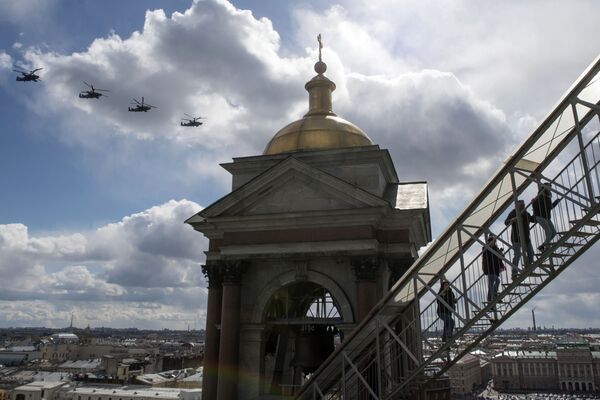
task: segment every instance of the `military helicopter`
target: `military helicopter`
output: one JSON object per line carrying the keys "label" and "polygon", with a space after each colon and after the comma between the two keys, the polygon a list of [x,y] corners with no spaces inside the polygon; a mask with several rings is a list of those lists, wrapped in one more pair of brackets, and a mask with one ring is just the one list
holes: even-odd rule
{"label": "military helicopter", "polygon": [[40,79],[39,75],[35,74],[37,72],[44,68],[40,68],[34,69],[28,72],[22,68],[15,65],[13,71],[21,74],[21,76],[16,76],[16,81],[31,81],[36,82]]}
{"label": "military helicopter", "polygon": [[135,103],[129,103],[135,106],[133,107],[129,107],[128,110],[130,112],[146,112],[150,110],[152,108],[158,108],[155,106],[153,106],[146,103],[145,105],[144,101],[144,97],[142,97],[140,103],[137,99],[133,99]]}
{"label": "military helicopter", "polygon": [[[180,124],[181,126],[192,127],[197,127],[202,125],[204,123],[197,120],[202,119],[207,119],[204,117],[193,117],[186,113],[183,114],[187,116],[190,118],[184,118]],[[187,121],[188,122],[183,122],[183,121]]]}
{"label": "military helicopter", "polygon": [[92,90],[85,90],[79,93],[79,98],[80,98],[92,99],[90,98],[98,99],[105,94],[99,92],[107,92],[110,90],[100,89],[96,89],[92,84],[88,84],[88,83],[84,81],[82,82]]}

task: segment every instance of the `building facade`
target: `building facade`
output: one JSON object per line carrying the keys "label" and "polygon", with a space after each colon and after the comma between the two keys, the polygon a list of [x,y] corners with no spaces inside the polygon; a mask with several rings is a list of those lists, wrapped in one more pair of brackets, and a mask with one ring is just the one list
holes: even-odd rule
{"label": "building facade", "polygon": [[600,388],[600,352],[591,351],[589,347],[574,348],[568,347],[566,348],[559,348],[553,351],[511,351],[505,352],[493,358],[491,362],[494,385],[498,390],[540,390],[574,392],[597,392]]}
{"label": "building facade", "polygon": [[458,361],[447,371],[450,379],[451,389],[453,395],[460,395],[460,396],[472,393],[474,388],[482,384],[482,370],[481,363],[479,358],[469,354],[467,354]]}
{"label": "building facade", "polygon": [[413,262],[419,248],[431,240],[427,187],[424,182],[400,183],[388,151],[380,148],[359,128],[333,113],[331,97],[336,85],[325,76],[326,64],[319,60],[315,65],[316,75],[304,86],[309,93],[309,111],[305,116],[281,129],[268,144],[263,155],[238,158],[222,166],[232,174],[232,192],[185,221],[209,238],[206,264],[203,268],[209,284],[203,386],[204,398],[220,400],[274,398],[292,394],[361,320]]}

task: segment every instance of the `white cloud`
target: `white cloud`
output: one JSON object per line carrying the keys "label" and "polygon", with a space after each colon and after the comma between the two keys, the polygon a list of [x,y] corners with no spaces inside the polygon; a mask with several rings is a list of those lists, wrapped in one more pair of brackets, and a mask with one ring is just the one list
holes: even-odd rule
{"label": "white cloud", "polygon": [[[0,225],[0,303],[18,299],[22,307],[11,307],[7,313],[19,313],[21,321],[34,317],[27,310],[26,303],[50,301],[54,304],[67,304],[84,312],[90,312],[96,307],[117,308],[125,302],[132,310],[152,304],[162,313],[166,309],[185,314],[198,313],[197,307],[205,303],[206,286],[200,267],[204,259],[203,250],[206,246],[206,240],[182,221],[202,209],[198,204],[186,200],[172,201],[126,217],[119,221],[88,232],[39,236],[29,234],[27,227],[21,224]],[[50,314],[36,321],[52,319]],[[150,315],[150,311],[145,311],[140,315]]]}
{"label": "white cloud", "polygon": [[0,68],[3,69],[10,69],[12,65],[12,57],[4,51],[0,51]]}
{"label": "white cloud", "polygon": [[56,6],[56,0],[22,0],[18,1],[4,1],[0,2],[0,21],[9,21],[13,23],[22,23],[43,20],[43,16],[48,14]]}
{"label": "white cloud", "polygon": [[[316,58],[315,33],[323,33],[328,74],[336,83],[334,111],[363,128],[382,148],[389,148],[402,180],[429,180],[436,231],[446,224],[491,174],[508,151],[527,134],[599,49],[586,33],[595,31],[598,5],[584,1],[544,6],[521,3],[475,5],[464,2],[405,1],[401,4],[346,1],[321,13],[303,5],[294,11],[294,43],[283,43],[268,19],[258,19],[223,0],[196,1],[187,11],[168,16],[160,10],[146,12],[144,27],[127,38],[113,34],[97,39],[84,51],[67,55],[30,48],[24,55],[31,66],[45,67],[39,96],[30,103],[41,118],[59,117],[59,137],[92,155],[95,171],[106,176],[107,187],[113,189],[110,177],[128,170],[133,185],[145,179],[161,183],[161,188],[182,187],[226,188],[230,178],[216,165],[233,156],[258,155],[276,130],[301,115],[307,104],[303,85],[313,74],[311,67]],[[165,313],[173,307],[180,311],[203,295],[203,281],[198,269],[204,247],[199,235],[178,225],[197,204],[170,202],[89,232],[31,238],[24,225],[0,227],[0,237],[10,251],[0,255],[1,274],[12,284],[5,296],[38,303],[50,298],[64,302],[85,300],[92,304],[103,295]],[[83,80],[112,91],[100,101],[77,99]],[[202,129],[190,129],[177,126],[184,112],[209,117]],[[128,113],[126,109],[132,97],[142,97],[159,108],[148,113]],[[78,293],[69,277],[76,276],[86,285]],[[0,52],[0,66],[13,64],[9,55]],[[43,276],[47,290],[36,287],[34,276]],[[110,304],[101,303],[107,319],[114,310]],[[23,270],[19,280],[7,268]],[[47,318],[60,310],[47,306]],[[58,265],[59,271],[50,272],[49,264]],[[290,48],[304,49],[295,54]]]}

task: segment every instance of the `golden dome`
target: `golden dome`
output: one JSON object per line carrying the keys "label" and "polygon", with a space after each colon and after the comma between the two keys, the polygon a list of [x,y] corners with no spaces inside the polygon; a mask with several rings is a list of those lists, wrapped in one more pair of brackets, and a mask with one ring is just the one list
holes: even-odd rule
{"label": "golden dome", "polygon": [[335,84],[322,74],[326,71],[326,64],[319,59],[314,68],[318,74],[305,84],[305,88],[309,93],[309,112],[300,119],[287,125],[276,133],[264,150],[263,154],[268,155],[308,150],[319,150],[366,146],[374,144],[368,136],[357,126],[337,116],[332,110],[331,94],[335,88]]}
{"label": "golden dome", "polygon": [[374,144],[370,138],[359,128],[355,125],[335,115],[313,115],[311,116],[306,116],[301,119],[291,123],[280,130],[271,140],[267,146],[263,154],[267,155],[306,150],[316,150],[366,146]]}

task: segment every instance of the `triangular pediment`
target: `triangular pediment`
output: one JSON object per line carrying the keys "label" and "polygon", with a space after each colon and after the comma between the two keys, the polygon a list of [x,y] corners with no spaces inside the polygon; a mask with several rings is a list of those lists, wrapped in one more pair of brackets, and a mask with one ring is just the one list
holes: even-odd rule
{"label": "triangular pediment", "polygon": [[216,202],[199,213],[198,217],[203,218],[221,216],[235,216],[269,214],[311,211],[320,211],[352,209],[389,206],[389,202],[329,174],[291,157],[289,157]]}

